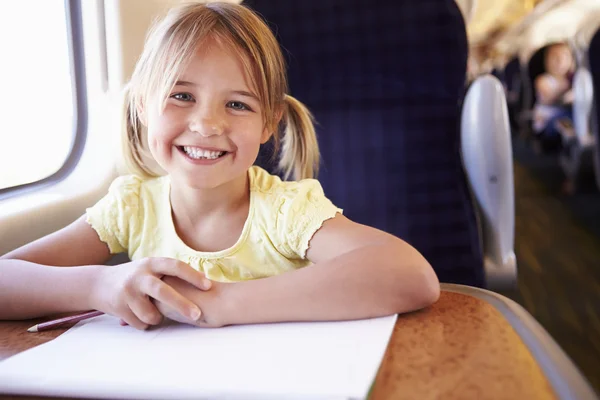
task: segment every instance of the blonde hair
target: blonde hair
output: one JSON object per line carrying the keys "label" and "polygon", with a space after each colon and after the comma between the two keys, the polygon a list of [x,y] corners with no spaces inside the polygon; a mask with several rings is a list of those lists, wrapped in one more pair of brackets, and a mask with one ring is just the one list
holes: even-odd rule
{"label": "blonde hair", "polygon": [[125,93],[124,159],[130,171],[145,176],[159,176],[149,165],[144,126],[142,122],[143,111],[151,96],[158,96],[162,108],[179,75],[198,48],[210,38],[240,54],[240,59],[252,86],[261,102],[265,128],[272,132],[276,153],[280,152],[279,167],[285,178],[301,179],[316,177],[320,156],[312,116],[303,104],[288,94],[285,62],[276,39],[268,27],[253,11],[242,5],[227,3],[193,3],[172,8],[165,18],[153,26],[148,34],[144,48]]}

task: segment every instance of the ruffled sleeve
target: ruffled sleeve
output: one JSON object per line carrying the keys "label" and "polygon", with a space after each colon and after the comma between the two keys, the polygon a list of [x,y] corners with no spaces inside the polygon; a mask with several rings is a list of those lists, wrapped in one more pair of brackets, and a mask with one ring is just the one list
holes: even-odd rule
{"label": "ruffled sleeve", "polygon": [[112,183],[107,195],[100,200],[93,206],[86,210],[86,220],[98,234],[101,240],[107,244],[111,253],[120,253],[128,250],[130,243],[130,239],[138,227],[139,221],[140,186],[142,181],[138,176],[131,175],[117,177]]}
{"label": "ruffled sleeve", "polygon": [[299,182],[286,182],[286,188],[276,203],[276,228],[279,251],[288,258],[296,258],[305,259],[311,238],[326,220],[333,218],[338,213],[342,213],[341,209],[336,207],[325,195],[319,181],[311,179],[307,179]]}

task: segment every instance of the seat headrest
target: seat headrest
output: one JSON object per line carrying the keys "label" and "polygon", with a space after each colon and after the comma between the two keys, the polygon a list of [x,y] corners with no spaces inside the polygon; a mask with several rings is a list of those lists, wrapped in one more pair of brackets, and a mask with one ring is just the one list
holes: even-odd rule
{"label": "seat headrest", "polygon": [[545,56],[547,49],[552,45],[547,45],[542,47],[535,51],[529,60],[527,64],[527,69],[531,82],[533,83],[537,77],[545,72]]}
{"label": "seat headrest", "polygon": [[593,35],[591,40],[587,51],[589,59],[593,58],[596,62],[596,68],[600,67],[598,61],[600,58],[600,29],[598,29],[594,35]]}
{"label": "seat headrest", "polygon": [[[314,0],[292,1],[270,0],[250,0],[243,2],[263,15],[277,36],[288,62],[291,94],[313,107],[320,106],[327,107],[351,104],[360,99],[360,107],[371,97],[400,96],[404,94],[456,98],[462,94],[465,80],[467,45],[464,22],[460,10],[453,0],[416,1],[412,0],[380,0],[376,4],[362,0]],[[341,95],[332,105],[330,95],[327,104],[319,104],[320,93],[333,87]]]}

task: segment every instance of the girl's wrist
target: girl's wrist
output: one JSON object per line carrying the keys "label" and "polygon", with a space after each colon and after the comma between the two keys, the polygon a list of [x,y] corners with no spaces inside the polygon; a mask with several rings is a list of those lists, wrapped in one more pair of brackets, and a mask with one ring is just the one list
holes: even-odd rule
{"label": "girl's wrist", "polygon": [[84,304],[86,309],[91,309],[103,311],[106,311],[106,285],[104,282],[104,275],[110,267],[102,265],[93,265],[87,267],[86,276],[83,281],[81,297],[81,303]]}
{"label": "girl's wrist", "polygon": [[240,317],[244,311],[243,301],[240,298],[240,290],[245,282],[238,282],[234,283],[230,283],[222,284],[220,304],[221,304],[221,308],[220,313],[221,313],[220,320],[223,326],[232,325],[238,325],[244,323],[243,318]]}

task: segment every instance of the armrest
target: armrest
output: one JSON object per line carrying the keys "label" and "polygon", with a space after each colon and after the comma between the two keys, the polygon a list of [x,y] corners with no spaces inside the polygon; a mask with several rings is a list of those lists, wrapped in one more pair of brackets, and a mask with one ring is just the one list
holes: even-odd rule
{"label": "armrest", "polygon": [[516,258],[514,252],[514,231],[515,223],[513,162],[510,126],[505,95],[501,83],[494,76],[486,75],[476,79],[469,88],[463,104],[461,123],[461,147],[463,162],[477,209],[483,242],[485,274],[488,287],[514,287],[516,282]]}
{"label": "armrest", "polygon": [[559,399],[599,399],[590,385],[570,359],[544,329],[528,312],[515,302],[499,294],[482,289],[456,284],[442,284],[442,290],[471,296],[481,299],[494,307],[507,320],[526,346],[544,374]]}

